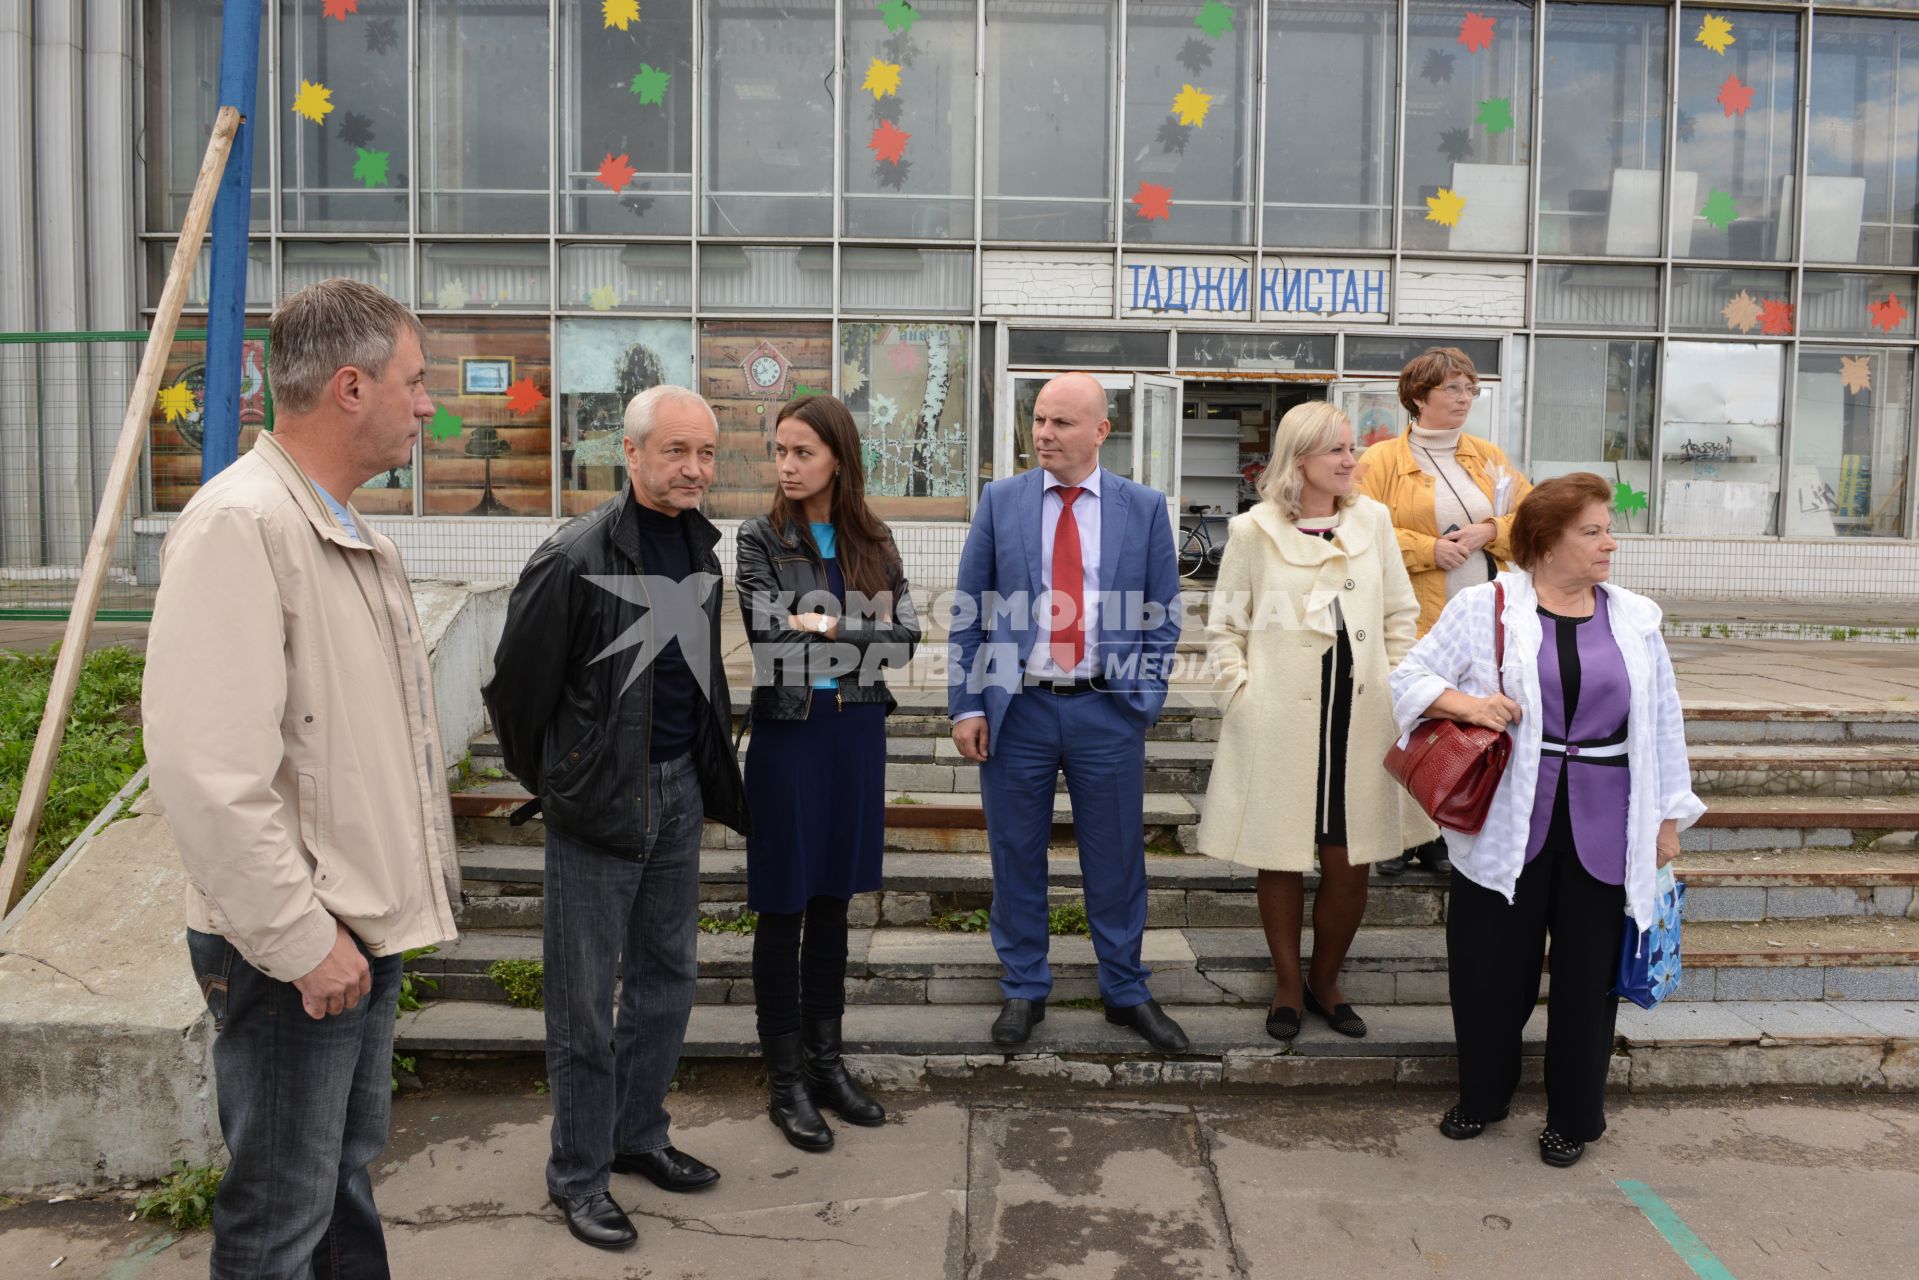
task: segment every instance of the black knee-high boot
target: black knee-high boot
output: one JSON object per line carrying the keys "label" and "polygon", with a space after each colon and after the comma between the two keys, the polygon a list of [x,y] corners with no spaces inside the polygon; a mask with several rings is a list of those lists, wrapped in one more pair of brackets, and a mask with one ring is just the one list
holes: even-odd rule
{"label": "black knee-high boot", "polygon": [[851,1078],[843,1064],[841,1018],[827,1019],[803,1017],[801,1036],[810,1095],[817,1105],[836,1111],[845,1122],[866,1127],[880,1126],[885,1120],[885,1110]]}
{"label": "black knee-high boot", "polygon": [[769,1096],[769,1116],[792,1145],[805,1151],[822,1152],[830,1149],[834,1142],[833,1134],[821,1116],[810,1094],[799,1032],[790,1032],[786,1034],[760,1037],[768,1076]]}

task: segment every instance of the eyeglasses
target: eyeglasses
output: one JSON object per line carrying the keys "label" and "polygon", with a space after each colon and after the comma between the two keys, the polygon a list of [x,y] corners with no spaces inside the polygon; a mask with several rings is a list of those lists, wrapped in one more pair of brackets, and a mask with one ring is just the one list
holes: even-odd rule
{"label": "eyeglasses", "polygon": [[1444,384],[1434,389],[1438,392],[1442,392],[1458,397],[1473,398],[1476,394],[1477,388],[1475,383],[1458,382]]}

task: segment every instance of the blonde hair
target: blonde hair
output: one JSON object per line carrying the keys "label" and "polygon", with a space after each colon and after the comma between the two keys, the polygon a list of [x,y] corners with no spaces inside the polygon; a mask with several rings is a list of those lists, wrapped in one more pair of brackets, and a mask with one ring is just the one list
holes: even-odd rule
{"label": "blonde hair", "polygon": [[[1296,405],[1285,413],[1275,429],[1270,460],[1257,486],[1262,498],[1275,504],[1290,523],[1300,520],[1304,480],[1300,465],[1303,459],[1331,448],[1342,425],[1350,428],[1350,420],[1344,412],[1329,402],[1315,401]],[[1350,492],[1335,499],[1335,511],[1350,507],[1356,500],[1356,492]]]}

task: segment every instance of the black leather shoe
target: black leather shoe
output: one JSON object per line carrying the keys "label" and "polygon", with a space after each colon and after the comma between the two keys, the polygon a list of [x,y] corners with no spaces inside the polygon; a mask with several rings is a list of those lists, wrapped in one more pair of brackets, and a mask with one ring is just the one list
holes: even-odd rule
{"label": "black leather shoe", "polygon": [[1451,874],[1451,864],[1448,855],[1448,848],[1443,835],[1419,847],[1411,853],[1427,871],[1443,876]]}
{"label": "black leather shoe", "polygon": [[637,1174],[647,1178],[663,1190],[682,1193],[702,1190],[712,1186],[721,1178],[718,1170],[668,1144],[659,1150],[636,1154],[615,1154],[611,1167],[615,1174]]}
{"label": "black leather shoe", "polygon": [[767,1070],[769,1095],[768,1115],[792,1146],[808,1152],[825,1152],[834,1146],[834,1137],[811,1097],[805,1070],[799,1031],[777,1036],[761,1036],[761,1042]]}
{"label": "black leather shoe", "polygon": [[802,1018],[801,1038],[809,1092],[816,1105],[835,1111],[845,1122],[864,1127],[877,1127],[885,1123],[885,1109],[861,1088],[850,1076],[843,1064],[841,1018],[822,1019]]}
{"label": "black leather shoe", "polygon": [[1549,1126],[1541,1132],[1538,1138],[1539,1153],[1543,1162],[1554,1167],[1570,1167],[1578,1162],[1583,1155],[1585,1144],[1567,1139]]}
{"label": "black leather shoe", "polygon": [[992,1025],[991,1038],[996,1045],[1009,1046],[1023,1044],[1029,1039],[1035,1026],[1045,1018],[1045,1001],[1011,998],[1005,1000],[1001,1012]]}
{"label": "black leather shoe", "polygon": [[1189,1039],[1177,1022],[1165,1013],[1155,1000],[1149,999],[1140,1004],[1124,1007],[1105,1006],[1105,1020],[1114,1025],[1130,1027],[1141,1035],[1153,1047],[1164,1052],[1183,1053],[1190,1047]]}
{"label": "black leather shoe", "polygon": [[1415,850],[1404,850],[1399,856],[1379,862],[1374,869],[1379,876],[1387,878],[1397,878],[1415,864]]}
{"label": "black leather shoe", "polygon": [[1301,1010],[1286,1006],[1275,1006],[1270,1008],[1265,1020],[1265,1031],[1271,1038],[1287,1043],[1297,1037],[1301,1029]]}
{"label": "black leather shoe", "polygon": [[551,1200],[561,1211],[568,1229],[575,1238],[593,1247],[611,1250],[623,1249],[632,1245],[637,1239],[637,1232],[627,1215],[613,1199],[609,1192],[604,1191],[586,1196],[569,1198],[550,1193]]}
{"label": "black leather shoe", "polygon": [[1303,997],[1306,1010],[1325,1019],[1331,1029],[1337,1033],[1350,1038],[1364,1038],[1367,1033],[1367,1025],[1349,1003],[1340,1003],[1328,1011],[1315,996],[1310,987],[1306,985],[1303,989]]}
{"label": "black leather shoe", "polygon": [[1498,1113],[1481,1118],[1469,1113],[1461,1106],[1456,1105],[1445,1113],[1438,1126],[1443,1135],[1454,1140],[1469,1140],[1480,1135],[1488,1124],[1503,1121],[1509,1113],[1507,1109],[1501,1109]]}

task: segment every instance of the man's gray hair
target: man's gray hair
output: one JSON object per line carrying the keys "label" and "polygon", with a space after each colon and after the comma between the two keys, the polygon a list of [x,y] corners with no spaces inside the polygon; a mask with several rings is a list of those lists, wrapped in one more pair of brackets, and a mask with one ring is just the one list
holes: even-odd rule
{"label": "man's gray hair", "polygon": [[664,383],[642,391],[629,402],[624,413],[624,437],[638,446],[644,444],[653,427],[659,407],[667,402],[680,401],[695,403],[703,409],[718,432],[717,417],[703,396],[688,388]]}
{"label": "man's gray hair", "polygon": [[271,317],[267,375],[275,408],[298,414],[316,406],[326,385],[340,368],[352,366],[374,379],[382,378],[403,327],[409,328],[425,347],[425,328],[409,308],[366,283],[338,276],[315,283],[285,299]]}

